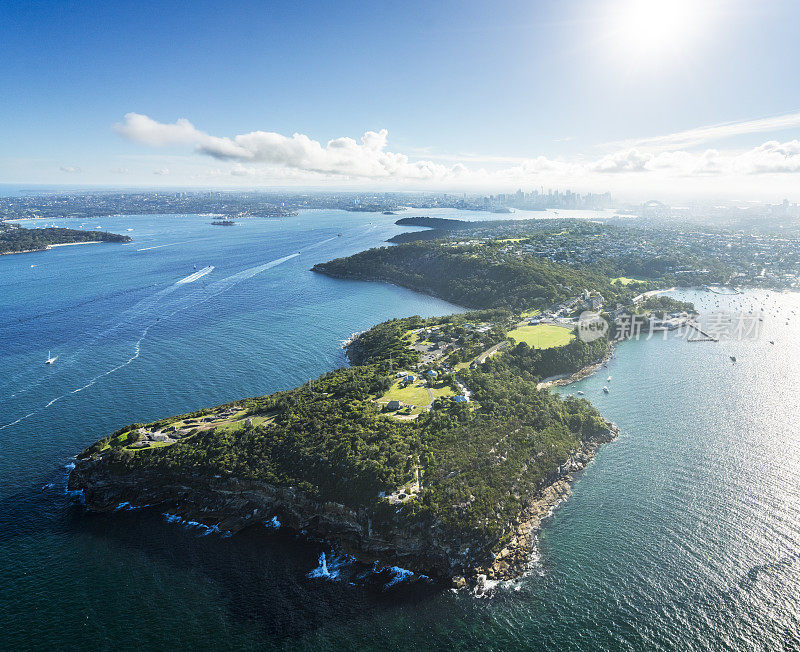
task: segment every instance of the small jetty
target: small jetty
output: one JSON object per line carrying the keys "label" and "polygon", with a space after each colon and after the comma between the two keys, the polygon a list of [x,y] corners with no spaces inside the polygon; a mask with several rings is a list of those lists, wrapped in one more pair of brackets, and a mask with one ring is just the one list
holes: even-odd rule
{"label": "small jetty", "polygon": [[693,337],[687,338],[687,342],[719,342],[718,338],[715,337],[704,331],[694,322],[688,322],[687,326],[698,334]]}
{"label": "small jetty", "polygon": [[725,292],[726,288],[719,286],[710,286],[706,285],[703,289],[717,295],[730,296],[741,294],[741,292],[735,288],[730,288],[730,291],[726,291]]}

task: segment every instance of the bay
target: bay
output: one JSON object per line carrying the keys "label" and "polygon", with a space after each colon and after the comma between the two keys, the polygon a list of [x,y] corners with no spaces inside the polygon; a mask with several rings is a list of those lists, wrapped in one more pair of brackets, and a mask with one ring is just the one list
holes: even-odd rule
{"label": "bay", "polygon": [[[390,216],[311,210],[284,220],[242,220],[238,227],[212,227],[207,216],[129,216],[85,223],[133,236],[132,245],[81,245],[0,258],[0,617],[0,647],[8,649],[269,649],[698,649],[793,649],[800,629],[800,485],[798,295],[751,292],[731,298],[693,291],[674,294],[694,301],[704,313],[765,309],[764,331],[755,340],[692,344],[676,337],[623,342],[606,369],[559,392],[582,392],[623,431],[618,440],[603,447],[542,531],[531,574],[499,588],[490,600],[423,587],[386,591],[306,576],[326,547],[267,530],[249,530],[228,539],[166,522],[157,512],[141,511],[89,516],[64,493],[67,465],[74,452],[123,425],[291,387],[345,363],[339,342],[354,332],[394,316],[447,314],[458,307],[389,285],[333,280],[308,271],[313,263],[376,246],[401,229]],[[212,264],[215,270],[188,284],[179,281]],[[43,365],[48,349],[59,358],[53,366]]]}

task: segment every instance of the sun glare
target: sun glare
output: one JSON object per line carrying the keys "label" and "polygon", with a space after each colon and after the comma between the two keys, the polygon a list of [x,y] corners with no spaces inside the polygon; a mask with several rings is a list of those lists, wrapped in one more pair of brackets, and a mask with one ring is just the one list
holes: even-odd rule
{"label": "sun glare", "polygon": [[612,18],[612,31],[616,42],[625,54],[632,57],[643,56],[652,57],[680,53],[701,31],[704,21],[704,7],[700,0],[626,0],[617,6],[617,10]]}

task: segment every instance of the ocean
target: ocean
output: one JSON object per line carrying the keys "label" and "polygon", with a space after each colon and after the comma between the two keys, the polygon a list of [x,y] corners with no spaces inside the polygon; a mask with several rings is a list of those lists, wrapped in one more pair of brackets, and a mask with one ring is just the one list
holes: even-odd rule
{"label": "ocean", "polygon": [[[334,280],[308,271],[314,263],[377,246],[404,229],[393,224],[397,217],[336,211],[305,211],[295,218],[241,220],[237,227],[216,227],[204,216],[132,216],[79,221],[49,220],[42,223],[95,228],[132,235],[132,244],[89,244],[0,258],[0,649],[335,649],[784,650],[800,644],[800,442],[797,415],[800,408],[800,296],[752,291],[732,298],[694,291],[673,294],[696,302],[703,312],[765,308],[764,331],[755,340],[692,344],[678,337],[622,342],[606,369],[559,392],[582,392],[623,431],[618,441],[604,446],[542,530],[529,575],[498,587],[486,600],[404,579],[398,570],[388,588],[322,544],[305,542],[280,529],[254,528],[227,539],[198,527],[169,522],[155,509],[88,515],[64,489],[72,455],[121,426],[294,386],[346,363],[340,341],[391,316],[449,314],[459,307],[386,284]],[[447,216],[483,220],[484,213]],[[49,351],[57,362],[44,366]]]}

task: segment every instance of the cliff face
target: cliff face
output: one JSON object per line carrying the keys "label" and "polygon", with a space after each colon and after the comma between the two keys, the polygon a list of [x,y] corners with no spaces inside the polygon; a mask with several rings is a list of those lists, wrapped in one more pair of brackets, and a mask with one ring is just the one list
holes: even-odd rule
{"label": "cliff face", "polygon": [[483,559],[478,542],[470,540],[467,534],[461,539],[423,522],[401,525],[397,523],[387,525],[384,518],[380,527],[374,526],[375,514],[367,508],[353,509],[338,503],[315,500],[295,489],[256,482],[245,482],[232,478],[216,478],[211,481],[190,477],[170,478],[147,471],[119,474],[102,458],[79,460],[69,478],[68,489],[83,491],[87,509],[98,512],[113,511],[122,503],[138,506],[158,506],[168,513],[218,528],[222,532],[235,533],[251,525],[266,524],[276,516],[281,525],[314,538],[328,540],[359,559],[370,562],[379,559],[384,564],[396,565],[439,579],[448,579],[455,575],[472,575],[478,560]]}
{"label": "cliff face", "polygon": [[332,543],[363,561],[396,565],[445,581],[453,580],[456,586],[475,585],[480,589],[485,579],[511,579],[527,571],[536,533],[542,521],[568,494],[574,473],[582,470],[594,456],[600,444],[612,440],[619,431],[610,423],[608,434],[597,441],[587,443],[549,477],[547,484],[505,528],[506,542],[501,551],[491,552],[497,542],[482,541],[469,531],[454,533],[424,520],[380,518],[369,508],[353,509],[339,503],[316,500],[293,488],[252,481],[241,481],[232,477],[207,479],[190,475],[170,477],[147,470],[121,472],[105,458],[97,456],[78,461],[69,478],[68,489],[83,491],[87,509],[100,512],[114,510],[122,503],[138,506],[156,506],[183,519],[199,522],[233,534],[251,525],[266,524],[276,517],[283,526]]}
{"label": "cliff face", "polygon": [[474,572],[479,588],[484,577],[491,580],[501,580],[517,577],[529,568],[536,535],[540,528],[543,520],[552,514],[554,509],[569,496],[576,474],[581,472],[595,456],[601,444],[610,442],[619,435],[619,430],[615,424],[609,424],[609,430],[605,436],[595,441],[587,442],[553,473],[548,482],[535,498],[529,502],[516,519],[510,524],[508,541],[504,547],[492,556],[491,562],[482,567],[476,568]]}
{"label": "cliff face", "polygon": [[[385,414],[378,399],[385,397],[397,381],[391,367],[414,370],[419,377],[426,371],[407,335],[429,323],[419,316],[388,321],[350,339],[347,352],[354,366],[335,370],[302,387],[167,418],[148,424],[133,423],[94,443],[81,454],[69,481],[69,489],[82,490],[89,510],[112,511],[125,502],[134,507],[157,506],[160,511],[232,533],[249,526],[277,521],[309,538],[325,540],[364,561],[399,566],[433,577],[480,585],[480,578],[509,579],[527,570],[533,536],[541,520],[568,491],[571,474],[588,463],[600,443],[612,439],[616,431],[586,400],[560,397],[536,389],[532,374],[546,362],[539,352],[510,351],[486,364],[460,372],[470,390],[470,404],[439,401],[410,420]],[[508,310],[474,313],[479,318],[508,320]],[[478,340],[477,348],[494,347],[496,340]]]}

